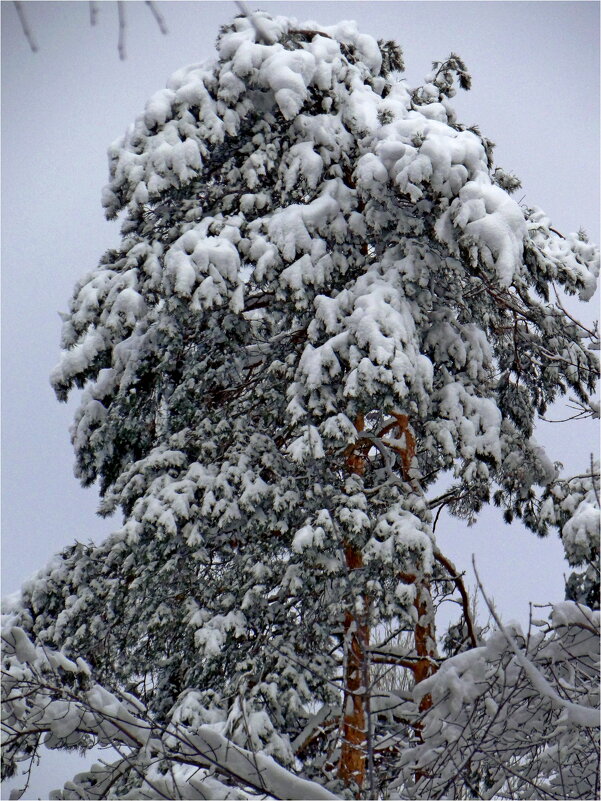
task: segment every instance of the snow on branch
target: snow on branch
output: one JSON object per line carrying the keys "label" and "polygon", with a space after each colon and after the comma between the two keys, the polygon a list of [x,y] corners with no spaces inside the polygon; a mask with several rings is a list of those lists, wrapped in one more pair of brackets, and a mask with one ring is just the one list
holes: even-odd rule
{"label": "snow on branch", "polygon": [[[581,604],[567,601],[552,605],[548,623],[533,620],[526,636],[516,623],[496,630],[479,646],[445,660],[436,674],[413,689],[414,705],[425,694],[431,694],[433,704],[421,721],[423,742],[402,752],[396,764],[398,779],[395,784],[402,798],[511,797],[517,799],[546,798],[579,799],[599,796],[598,728],[599,686],[599,613]],[[413,707],[409,701],[401,711],[410,716]],[[411,778],[419,773],[417,785]]]}
{"label": "snow on branch", "polygon": [[257,34],[259,41],[262,41],[269,45],[273,44],[274,40],[271,34],[265,25],[262,23],[261,18],[249,10],[245,3],[240,0],[236,0],[236,4],[243,15],[247,17]]}
{"label": "snow on branch", "polygon": [[565,710],[568,720],[577,725],[595,728],[600,728],[599,710],[583,706],[560,697],[548,681],[518,646],[514,638],[502,622],[493,603],[488,597],[484,589],[477,570],[474,554],[472,557],[472,563],[477,583],[485,602],[492,616],[518,661],[534,687],[541,695],[547,697],[555,706]]}

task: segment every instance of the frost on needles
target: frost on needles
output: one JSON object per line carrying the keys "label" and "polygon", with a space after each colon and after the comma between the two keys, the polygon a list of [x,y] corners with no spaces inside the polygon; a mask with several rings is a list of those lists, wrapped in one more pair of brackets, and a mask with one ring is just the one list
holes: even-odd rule
{"label": "frost on needles", "polygon": [[[328,27],[258,13],[238,16],[218,34],[216,61],[180,69],[109,152],[110,181],[102,196],[108,218],[121,217],[122,242],[76,285],[62,333],[63,355],[51,379],[61,401],[76,387],[83,390],[71,431],[79,479],[101,486],[101,515],[121,510],[124,524],[99,546],[74,543],[25,586],[5,625],[6,776],[34,754],[42,740],[51,748],[88,748],[96,741],[115,744],[118,753],[69,782],[55,798],[342,798],[542,797],[588,797],[598,781],[590,710],[596,707],[594,645],[599,623],[598,604],[598,486],[592,466],[572,485],[533,438],[534,424],[553,401],[569,392],[588,414],[598,370],[591,332],[564,311],[556,291],[591,299],[599,270],[598,250],[579,235],[559,235],[539,208],[523,208],[510,196],[520,181],[493,164],[493,144],[475,128],[459,124],[450,103],[456,85],[469,89],[470,77],[457,54],[437,63],[423,85],[411,90],[403,80],[400,47],[357,32],[354,22]],[[436,545],[432,518],[441,505],[470,520],[492,500],[542,534],[552,527],[564,538],[568,562],[585,570],[534,637],[496,632],[486,639],[471,617],[461,576]],[[434,613],[439,600],[457,589],[464,612],[446,656],[439,650]],[[444,473],[452,478],[446,493],[435,498],[431,488]],[[569,717],[556,694],[584,710]]]}

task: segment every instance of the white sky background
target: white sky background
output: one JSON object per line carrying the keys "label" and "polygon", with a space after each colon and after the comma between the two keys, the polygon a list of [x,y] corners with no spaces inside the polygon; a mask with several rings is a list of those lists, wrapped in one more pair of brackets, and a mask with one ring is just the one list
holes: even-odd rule
{"label": "white sky background", "polygon": [[[106,148],[143,109],[145,101],[180,67],[213,56],[218,27],[238,12],[233,2],[172,2],[158,3],[170,30],[163,37],[144,2],[127,2],[127,61],[117,59],[117,4],[101,1],[97,27],[90,28],[87,2],[26,2],[26,11],[41,50],[31,53],[21,31],[12,2],[2,2],[2,393],[3,415],[2,593],[12,593],[56,552],[75,539],[98,541],[121,523],[119,518],[105,520],[95,517],[96,490],[83,490],[72,474],[73,459],[68,431],[76,400],[65,406],[55,400],[47,378],[59,355],[60,320],[57,311],[67,309],[74,282],[95,267],[103,252],[118,242],[119,224],[104,221],[99,195],[108,178]],[[420,83],[432,64],[456,50],[464,59],[473,78],[473,89],[454,98],[460,122],[478,124],[483,134],[496,142],[495,163],[518,175],[524,187],[515,197],[545,210],[557,229],[565,233],[584,227],[594,241],[599,241],[599,40],[599,4],[595,2],[412,2],[284,2],[263,0],[258,6],[273,13],[331,24],[346,18],[356,19],[361,31],[382,38],[393,38],[403,46],[408,84]],[[497,511],[489,511],[469,530],[459,521],[442,518],[437,532],[442,549],[471,577],[470,554],[475,551],[482,577],[505,618],[528,619],[528,601],[544,602],[563,598],[563,573],[567,571],[557,536],[541,541],[518,524],[505,527]],[[582,472],[597,444],[597,426],[588,421],[563,426],[541,423],[537,433],[552,459],[561,460],[571,472]],[[32,783],[28,796],[35,797],[60,783],[48,764]],[[588,321],[598,316],[594,301],[578,313]]]}

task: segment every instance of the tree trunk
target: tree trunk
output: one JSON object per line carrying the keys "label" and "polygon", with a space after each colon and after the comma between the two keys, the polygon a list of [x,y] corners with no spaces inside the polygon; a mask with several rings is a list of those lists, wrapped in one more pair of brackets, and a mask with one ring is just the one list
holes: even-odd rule
{"label": "tree trunk", "polygon": [[[417,577],[410,575],[401,575],[402,579],[408,583],[416,583],[416,594],[414,602],[414,606],[417,612],[417,620],[414,631],[415,651],[418,658],[412,670],[416,685],[434,674],[438,670],[435,625],[432,607],[429,581],[423,577],[418,583]],[[421,714],[432,707],[432,696],[428,693],[421,698],[418,709]],[[422,730],[423,725],[419,719],[415,726],[415,733],[419,742],[423,742]],[[417,769],[414,775],[416,783],[426,775],[422,770]]]}
{"label": "tree trunk", "polygon": [[[355,784],[359,792],[363,786],[366,772],[367,730],[366,697],[369,681],[369,675],[367,662],[370,632],[367,622],[358,619],[353,611],[347,610],[343,618],[345,661],[343,688],[344,694],[343,701],[342,742],[338,770],[338,776],[346,786]],[[367,453],[363,442],[359,440],[345,452],[346,468],[355,475],[364,475]],[[349,571],[363,568],[363,557],[360,549],[346,542],[344,549],[346,565]],[[364,417],[360,414],[354,423],[358,432],[364,431]],[[367,615],[368,602],[364,597],[363,602],[364,611]]]}
{"label": "tree trunk", "polygon": [[[360,619],[354,611],[346,610],[343,623],[344,635],[345,663],[343,683],[344,701],[341,731],[342,743],[337,775],[346,786],[355,785],[359,798],[366,778],[369,734],[367,713],[369,684],[368,654],[370,633],[367,617],[370,599],[363,597],[364,616]],[[407,583],[415,584],[416,593],[414,603],[418,615],[414,631],[416,660],[412,668],[416,684],[431,676],[437,669],[435,628],[431,605],[430,585],[428,579],[401,573],[400,578]],[[410,481],[409,473],[414,456],[416,446],[407,415],[392,411],[393,421],[385,425],[378,433],[379,439],[395,431],[397,439],[388,446],[400,457],[403,476],[406,481]],[[360,436],[356,442],[345,450],[345,466],[350,473],[362,476],[366,469],[369,451],[374,446],[371,440]],[[363,567],[363,555],[359,548],[349,543],[344,543],[345,564],[350,572]],[[422,699],[419,708],[421,712],[431,708],[432,700],[429,694]],[[364,415],[359,415],[354,423],[359,434],[364,430]],[[418,724],[417,734],[421,739],[421,732]]]}
{"label": "tree trunk", "polygon": [[[415,666],[414,675],[416,685],[417,684],[434,674],[438,668],[436,661],[437,654],[435,628],[431,605],[430,585],[428,581],[423,579],[416,588],[416,597],[414,603],[418,618],[415,628],[415,649],[418,660]],[[421,699],[419,707],[420,712],[427,710],[433,705],[431,695],[427,694]]]}
{"label": "tree trunk", "polygon": [[[370,632],[369,626],[352,612],[346,610],[344,620],[344,644],[346,656],[344,674],[344,695],[342,729],[342,744],[337,776],[348,786],[355,784],[360,792],[365,780],[367,759],[367,720],[366,703],[369,681],[369,674],[367,662]],[[364,566],[361,552],[352,546],[346,545],[345,550],[346,564],[350,571]]]}

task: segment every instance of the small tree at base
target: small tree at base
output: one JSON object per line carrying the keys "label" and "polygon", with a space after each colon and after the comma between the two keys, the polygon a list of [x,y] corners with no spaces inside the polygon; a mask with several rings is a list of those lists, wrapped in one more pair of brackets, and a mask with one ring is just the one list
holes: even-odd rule
{"label": "small tree at base", "polygon": [[[328,28],[258,14],[238,17],[219,34],[217,62],[178,71],[110,152],[110,183],[102,197],[109,218],[123,212],[122,243],[77,285],[63,328],[63,357],[51,380],[63,401],[74,386],[85,389],[71,432],[82,483],[100,482],[103,515],[122,509],[125,525],[98,547],[75,544],[24,590],[21,609],[11,621],[40,644],[83,659],[104,690],[142,705],[154,728],[210,729],[245,753],[271,757],[290,772],[349,797],[389,793],[405,750],[424,745],[433,696],[427,691],[409,711],[397,694],[371,686],[371,658],[411,671],[416,683],[432,682],[439,663],[432,598],[438,585],[456,581],[435,544],[431,509],[448,502],[455,513],[475,515],[492,494],[513,515],[538,508],[536,489],[556,482],[556,469],[532,437],[535,418],[568,390],[587,406],[598,368],[581,329],[548,294],[552,283],[586,300],[594,293],[599,251],[577,236],[560,237],[539,210],[523,210],[509,195],[518,182],[492,165],[492,142],[457,122],[449,102],[456,82],[469,89],[469,77],[458,55],[436,65],[424,85],[411,92],[395,73],[403,67],[399,47],[359,33],[351,22]],[[124,796],[139,790],[140,762],[131,760],[113,781],[111,792]],[[438,477],[451,470],[456,482],[441,499],[428,496]],[[411,633],[411,647],[401,652],[380,639],[384,628],[394,636]],[[10,762],[33,742],[24,730],[15,741]],[[167,777],[174,758],[171,753],[152,768]],[[245,785],[230,774],[223,786]],[[426,780],[418,764],[411,781]]]}

